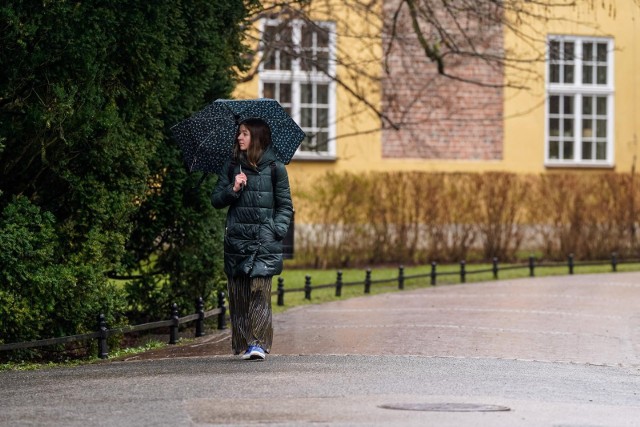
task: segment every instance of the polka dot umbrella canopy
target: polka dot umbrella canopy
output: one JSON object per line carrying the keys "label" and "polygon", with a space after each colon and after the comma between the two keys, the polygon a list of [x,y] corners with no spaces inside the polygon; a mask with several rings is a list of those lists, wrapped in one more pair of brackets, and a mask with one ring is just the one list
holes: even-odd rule
{"label": "polka dot umbrella canopy", "polygon": [[272,142],[279,160],[287,165],[305,137],[305,133],[276,100],[267,98],[260,99],[236,100],[218,99],[191,117],[179,123],[171,128],[174,137],[177,141],[182,151],[186,166],[190,172],[199,171],[210,173],[219,173],[226,161],[231,155],[236,140],[239,123],[249,118],[258,118],[263,120],[270,126],[272,137]]}

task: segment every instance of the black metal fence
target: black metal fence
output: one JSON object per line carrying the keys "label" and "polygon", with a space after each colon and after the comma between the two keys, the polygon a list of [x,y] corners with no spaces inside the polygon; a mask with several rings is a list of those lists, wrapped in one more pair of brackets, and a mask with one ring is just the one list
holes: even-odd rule
{"label": "black metal fence", "polygon": [[7,351],[56,345],[93,339],[97,339],[98,357],[105,360],[108,356],[108,347],[107,340],[109,336],[117,334],[124,334],[167,327],[169,327],[169,344],[176,344],[178,340],[178,331],[180,325],[195,321],[195,337],[204,336],[204,320],[212,316],[217,316],[217,329],[226,329],[226,309],[224,292],[219,292],[217,296],[218,307],[205,311],[204,302],[201,297],[196,300],[195,313],[180,318],[177,304],[172,304],[170,318],[166,320],[111,329],[107,327],[104,314],[98,314],[97,319],[97,327],[95,332],[77,335],[25,342],[5,344],[0,344],[0,351]]}
{"label": "black metal fence", "polygon": [[[614,252],[609,260],[581,262],[575,262],[573,254],[569,255],[566,263],[560,262],[536,263],[535,257],[529,257],[528,263],[500,267],[498,260],[494,257],[491,267],[473,270],[468,270],[465,260],[459,262],[459,271],[444,271],[438,272],[437,263],[432,262],[430,272],[422,274],[405,275],[403,266],[398,266],[398,275],[392,278],[373,280],[371,269],[365,269],[365,279],[361,281],[344,282],[342,271],[337,271],[336,282],[318,285],[312,285],[312,279],[310,275],[306,275],[304,286],[300,288],[284,289],[284,278],[279,276],[276,293],[278,306],[284,306],[284,299],[285,293],[298,292],[305,292],[305,299],[311,300],[311,291],[326,288],[335,288],[335,296],[340,297],[344,286],[363,286],[365,295],[370,293],[372,285],[379,284],[397,282],[399,291],[403,289],[406,280],[425,278],[429,280],[430,286],[436,286],[438,277],[455,275],[459,276],[460,282],[465,283],[468,275],[491,272],[494,279],[498,279],[501,271],[521,269],[529,269],[529,277],[534,277],[536,268],[566,266],[570,275],[574,274],[575,268],[582,266],[611,265],[612,271],[616,271],[619,264],[640,263],[640,259],[628,259],[620,260]],[[179,318],[178,306],[174,303],[171,308],[170,319],[161,321],[110,329],[107,326],[104,314],[98,314],[96,331],[89,333],[34,341],[4,344],[0,344],[0,351],[7,351],[56,345],[85,340],[96,339],[98,346],[98,357],[104,359],[108,358],[108,347],[107,340],[109,336],[117,334],[124,334],[167,327],[169,327],[169,344],[176,344],[178,339],[178,330],[180,325],[195,321],[195,337],[204,336],[204,319],[217,315],[217,329],[226,329],[226,309],[224,292],[219,292],[217,296],[218,307],[205,311],[202,298],[198,298],[196,302],[195,313]]]}
{"label": "black metal fence", "polygon": [[473,270],[469,270],[465,260],[459,262],[459,270],[438,272],[437,263],[432,262],[430,272],[421,274],[405,275],[403,266],[398,266],[398,275],[392,278],[375,280],[372,279],[372,269],[365,270],[365,277],[363,281],[343,282],[343,273],[337,270],[336,282],[318,285],[312,285],[312,279],[310,275],[305,276],[305,282],[303,287],[299,288],[285,289],[283,277],[279,277],[276,292],[278,306],[284,306],[284,299],[285,293],[296,292],[305,292],[305,299],[311,300],[311,291],[326,288],[335,288],[335,296],[340,298],[344,286],[363,286],[365,295],[369,293],[373,284],[397,282],[399,291],[403,289],[406,280],[425,278],[429,280],[431,286],[436,286],[438,277],[455,275],[459,276],[460,283],[465,283],[468,275],[484,273],[492,273],[494,279],[498,279],[501,271],[524,269],[529,269],[529,277],[534,277],[536,268],[567,266],[569,275],[574,274],[574,268],[581,266],[611,265],[612,271],[616,273],[618,264],[625,264],[640,263],[640,259],[618,259],[617,253],[612,253],[610,260],[575,262],[573,253],[569,255],[566,262],[555,262],[537,263],[535,257],[531,256],[526,263],[500,267],[498,259],[494,257],[491,267]]}

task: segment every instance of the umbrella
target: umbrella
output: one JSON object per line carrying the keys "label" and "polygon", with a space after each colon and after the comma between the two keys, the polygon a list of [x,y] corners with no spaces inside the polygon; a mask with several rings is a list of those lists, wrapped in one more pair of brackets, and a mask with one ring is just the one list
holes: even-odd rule
{"label": "umbrella", "polygon": [[258,118],[263,120],[270,126],[272,137],[272,144],[280,161],[288,164],[305,136],[303,131],[276,100],[265,98],[245,100],[236,100],[218,99],[189,118],[179,123],[171,128],[173,135],[183,152],[183,156],[187,167],[190,172],[199,171],[210,173],[219,173],[226,161],[230,158],[234,144],[236,140],[239,123],[248,118]]}

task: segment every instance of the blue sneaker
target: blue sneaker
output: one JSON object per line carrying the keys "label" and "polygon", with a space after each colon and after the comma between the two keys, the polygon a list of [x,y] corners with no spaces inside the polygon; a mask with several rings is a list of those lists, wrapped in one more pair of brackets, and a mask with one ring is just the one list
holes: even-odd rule
{"label": "blue sneaker", "polygon": [[249,360],[251,357],[251,352],[254,350],[255,346],[249,346],[243,355],[241,356],[243,360]]}
{"label": "blue sneaker", "polygon": [[247,350],[247,352],[243,355],[243,359],[248,360],[264,360],[266,356],[264,350],[259,346],[250,346]]}

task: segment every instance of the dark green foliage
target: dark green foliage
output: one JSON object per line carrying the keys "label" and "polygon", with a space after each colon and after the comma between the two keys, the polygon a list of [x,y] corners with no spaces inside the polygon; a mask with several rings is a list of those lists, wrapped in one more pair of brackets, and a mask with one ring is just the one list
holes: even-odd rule
{"label": "dark green foliage", "polygon": [[[96,313],[104,309],[113,323],[127,297],[134,312],[147,316],[166,315],[168,302],[177,301],[190,311],[194,297],[211,293],[220,278],[222,216],[211,208],[207,193],[214,185],[210,178],[190,197],[184,197],[199,177],[186,174],[179,151],[170,139],[169,128],[217,97],[228,97],[233,87],[234,68],[243,68],[242,26],[249,9],[257,5],[243,0],[207,1],[99,1],[85,2],[10,0],[0,5],[0,202],[2,243],[14,246],[0,257],[2,317],[0,339],[7,341],[70,334],[94,328]],[[127,286],[114,286],[108,276],[131,276]]]}
{"label": "dark green foliage", "polygon": [[122,311],[124,301],[112,284],[105,280],[104,276],[91,265],[78,266],[59,262],[60,245],[55,228],[55,218],[49,212],[43,212],[24,197],[18,197],[4,209],[0,218],[0,265],[0,281],[3,285],[0,289],[0,330],[2,334],[0,341],[19,341],[37,339],[42,336],[60,336],[72,331],[85,332],[94,325],[90,320],[95,320],[97,312],[110,313],[108,320],[112,324],[118,321],[112,315]]}

